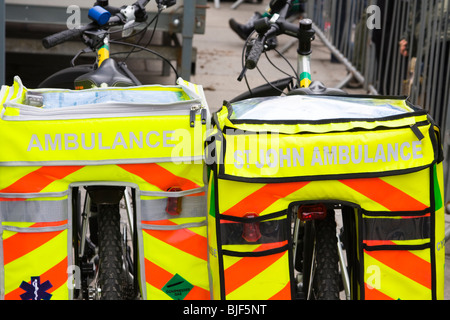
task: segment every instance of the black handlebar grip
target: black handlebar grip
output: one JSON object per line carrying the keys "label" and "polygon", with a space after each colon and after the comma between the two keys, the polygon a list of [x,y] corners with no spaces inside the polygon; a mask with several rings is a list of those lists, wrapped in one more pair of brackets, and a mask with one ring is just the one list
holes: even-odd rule
{"label": "black handlebar grip", "polygon": [[42,41],[44,47],[48,49],[64,42],[81,36],[81,35],[84,30],[82,29],[70,29],[45,37]]}
{"label": "black handlebar grip", "polygon": [[255,68],[264,49],[264,41],[262,41],[256,40],[253,45],[251,50],[246,60],[245,67],[251,70]]}

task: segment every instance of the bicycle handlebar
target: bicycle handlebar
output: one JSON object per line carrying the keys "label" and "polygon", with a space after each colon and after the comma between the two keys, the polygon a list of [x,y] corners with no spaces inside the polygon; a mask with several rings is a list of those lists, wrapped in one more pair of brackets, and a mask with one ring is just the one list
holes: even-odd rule
{"label": "bicycle handlebar", "polygon": [[55,46],[65,42],[69,40],[74,39],[81,36],[84,32],[90,29],[89,26],[93,28],[96,26],[92,23],[78,29],[71,29],[65,30],[60,32],[46,37],[42,40],[43,46],[47,49]]}
{"label": "bicycle handlebar", "polygon": [[301,20],[299,25],[294,24],[286,21],[286,17],[291,5],[291,1],[285,1],[283,5],[281,1],[277,1],[276,6],[279,13],[274,13],[274,14],[271,20],[264,18],[255,21],[255,30],[259,35],[254,41],[253,45],[245,61],[245,68],[250,69],[254,69],[258,63],[259,59],[265,48],[264,44],[267,39],[276,35],[285,34],[299,39],[299,46],[298,53],[304,55],[310,54],[311,50],[311,42],[314,37],[314,32],[312,29],[312,21],[308,19]]}
{"label": "bicycle handlebar", "polygon": [[262,40],[256,39],[254,43],[253,44],[252,48],[246,59],[245,66],[245,67],[249,69],[253,69],[255,68],[264,49],[264,38],[265,40],[264,36]]}
{"label": "bicycle handlebar", "polygon": [[[263,53],[265,48],[264,45],[265,41],[269,38],[281,34],[285,34],[289,35],[293,37],[298,37],[299,30],[299,26],[288,22],[283,19],[278,19],[275,23],[271,25],[267,25],[266,28],[263,27],[264,24],[268,24],[269,22],[266,17],[265,19],[255,23],[255,30],[266,29],[268,31],[259,31],[260,35],[255,40],[251,49],[246,59],[245,65],[247,69],[254,69],[256,66],[262,53]],[[260,27],[256,26],[260,25]]]}
{"label": "bicycle handlebar", "polygon": [[[82,36],[84,32],[95,29],[99,29],[112,26],[121,24],[125,24],[126,19],[121,12],[120,8],[116,8],[108,6],[104,7],[113,14],[114,14],[108,21],[104,26],[100,26],[97,22],[92,22],[86,25],[79,28],[71,29],[62,31],[52,35],[45,37],[42,41],[43,46],[47,49],[63,43],[65,42]],[[144,20],[146,19],[145,6],[148,4],[149,0],[138,0],[133,4],[135,17],[137,21]],[[158,4],[163,3],[164,5],[165,0],[156,0]]]}

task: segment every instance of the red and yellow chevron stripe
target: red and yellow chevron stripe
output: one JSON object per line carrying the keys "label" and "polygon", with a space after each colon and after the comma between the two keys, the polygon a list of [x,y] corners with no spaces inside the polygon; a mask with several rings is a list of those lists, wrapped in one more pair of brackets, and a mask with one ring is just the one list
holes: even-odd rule
{"label": "red and yellow chevron stripe", "polygon": [[[51,166],[20,168],[9,168],[8,173],[0,177],[0,201],[38,201],[38,198],[29,199],[25,197],[27,193],[41,193],[44,198],[47,192],[62,192],[67,190],[72,182],[106,181],[129,182],[137,184],[141,190],[150,191],[167,191],[170,187],[177,186],[184,190],[198,188],[203,185],[203,169],[202,165],[195,166],[170,163],[147,163],[145,164],[133,164],[90,166]],[[19,299],[24,290],[19,288],[22,282],[30,282],[31,277],[41,277],[42,283],[49,280],[53,287],[46,292],[53,294],[52,299],[68,299],[68,289],[66,285],[68,262],[67,258],[68,244],[68,231],[46,232],[30,232],[16,233],[5,230],[3,234],[3,248],[4,254],[6,299]],[[206,231],[201,228],[193,228],[188,230],[158,231],[153,231],[144,232],[144,238],[153,238],[175,249],[167,252],[179,251],[176,255],[170,256],[163,266],[169,274],[172,266],[185,265],[176,258],[194,260],[194,267],[202,271],[192,279],[186,276],[195,287],[189,294],[188,298],[209,299],[209,289],[206,264],[207,254]],[[8,223],[15,226],[30,228],[57,226],[68,222],[50,223]],[[149,274],[157,268],[153,267],[145,271],[148,279],[156,279]],[[8,194],[24,194],[19,198],[6,197]],[[182,239],[175,243],[171,242],[177,239]],[[149,266],[157,263],[145,263]],[[202,193],[190,196],[205,195]],[[183,272],[189,274],[190,269]]]}
{"label": "red and yellow chevron stripe", "polygon": [[[5,300],[21,300],[20,295],[26,292],[20,288],[22,281],[30,282],[31,277],[40,277],[42,283],[48,280],[53,286],[45,292],[52,294],[52,299],[68,299],[67,274],[68,263],[67,256],[67,230],[48,232],[15,232],[4,230],[3,242],[4,258],[5,282]],[[52,223],[33,223],[26,228],[34,228],[65,225],[68,221],[61,221]]]}
{"label": "red and yellow chevron stripe", "polygon": [[[245,299],[264,300],[285,300],[292,299],[289,263],[289,255],[287,251],[255,256],[251,254],[279,248],[287,244],[287,240],[279,242],[256,245],[223,245],[222,249],[231,251],[248,252],[250,256],[229,256],[225,254],[222,256],[224,273],[224,293],[227,300]],[[260,216],[270,213],[279,211],[288,208],[283,200],[293,193],[298,192],[310,184],[310,182],[255,184],[248,185],[244,188],[238,182],[219,180],[219,190],[226,190],[226,194],[222,198],[219,193],[219,209],[222,214],[229,216],[242,217],[249,213],[255,213]],[[227,223],[230,221],[222,220],[221,223]]]}
{"label": "red and yellow chevron stripe", "polygon": [[[0,193],[31,193],[40,192],[46,187],[53,182],[59,180],[63,179],[69,175],[83,168],[82,166],[46,166],[44,167],[39,167],[33,171],[22,176],[17,177],[15,181],[14,181],[6,187],[0,190]],[[0,201],[17,201],[24,200],[26,199],[14,198],[16,199],[6,198],[0,198]]]}
{"label": "red and yellow chevron stripe", "polygon": [[[179,165],[171,163],[148,163],[144,164],[107,165],[97,166],[53,166],[35,167],[32,172],[18,173],[16,177],[12,177],[7,181],[0,181],[0,186],[5,185],[0,191],[0,193],[34,193],[50,191],[63,191],[67,190],[69,184],[73,182],[94,181],[110,181],[129,182],[152,185],[157,190],[165,191],[174,185],[179,186],[184,190],[188,190],[192,188],[197,188],[203,184],[202,166],[184,165]],[[57,182],[63,185],[51,187]],[[9,199],[3,198],[3,202]]]}
{"label": "red and yellow chevron stripe", "polygon": [[[224,283],[226,299],[233,300],[244,299],[267,300],[287,300],[291,299],[291,287],[288,258],[289,255],[287,251],[268,255],[252,257],[240,257],[224,256]],[[261,252],[272,249],[281,247],[287,244],[287,240],[279,243],[273,243],[257,245],[255,249],[250,252],[254,253]],[[236,248],[236,244],[232,246],[227,246],[227,248],[232,247]]]}
{"label": "red and yellow chevron stripe", "polygon": [[428,206],[420,202],[410,195],[400,189],[395,187],[384,180],[380,178],[371,178],[369,179],[356,179],[340,180],[341,183],[384,207],[389,211],[420,211],[426,209]]}
{"label": "red and yellow chevron stripe", "polygon": [[[262,213],[276,201],[285,197],[292,193],[301,189],[306,186],[309,182],[297,182],[293,183],[271,184],[259,185],[261,186],[250,194],[246,195],[242,188],[235,189],[235,193],[230,193],[230,198],[225,200],[234,201],[231,207],[227,207],[223,213],[223,214],[232,216],[243,217],[246,213],[253,212],[259,215]],[[233,196],[238,196],[240,191],[242,199],[238,198],[233,200]]]}
{"label": "red and yellow chevron stripe", "polygon": [[[358,205],[369,211],[380,212],[425,212],[430,206],[429,173],[426,169],[419,172],[411,173],[406,176],[391,176],[379,178],[368,178],[278,183],[245,183],[219,179],[218,184],[219,194],[217,204],[220,213],[227,216],[243,217],[248,213],[255,213],[260,216],[284,210],[293,202],[314,200],[318,201],[344,201]],[[421,287],[416,290],[410,290],[417,296],[429,299],[431,294],[431,273],[430,250],[408,251],[386,251],[364,251],[365,266],[372,265],[379,266],[381,276],[387,274],[383,281],[390,284],[384,287],[396,287],[395,281],[404,281],[405,289],[412,285]],[[273,264],[282,261],[284,253],[266,257],[223,257],[224,271],[224,291],[227,299],[245,299],[249,297],[256,299],[250,288],[248,292],[239,289],[249,285],[255,286],[254,279],[265,274],[267,285],[262,291],[271,292],[270,296],[264,295],[264,299],[277,298],[290,299],[289,272],[288,268],[289,262],[286,257],[284,269],[279,266],[276,275],[286,274],[286,284],[278,287],[276,293],[271,287],[271,274],[267,271]],[[396,293],[372,288],[366,291],[366,299],[379,299],[382,295],[396,299]],[[421,181],[421,184],[414,184],[406,181]],[[406,263],[398,263],[402,258]],[[417,265],[418,269],[410,268]],[[425,214],[420,217],[430,216]],[[395,271],[395,276],[390,276]]]}
{"label": "red and yellow chevron stripe", "polygon": [[117,165],[128,172],[140,177],[150,184],[157,186],[161,190],[165,191],[174,186],[179,186],[182,190],[186,190],[198,188],[199,186],[198,184],[188,179],[184,178],[185,176],[182,171],[177,175],[165,168],[160,164],[152,163],[147,164],[135,164]]}
{"label": "red and yellow chevron stripe", "polygon": [[[430,250],[396,250],[364,251],[365,277],[365,300],[396,300],[400,299],[407,300],[420,300],[432,298],[432,268],[430,258]],[[391,245],[397,245],[393,241]]]}
{"label": "red and yellow chevron stripe", "polygon": [[[430,206],[429,192],[426,187],[412,184],[398,183],[398,177],[386,177],[382,178],[353,179],[324,181],[259,184],[246,184],[244,188],[242,183],[233,181],[219,180],[219,192],[226,189],[224,196],[219,195],[219,208],[222,214],[242,217],[249,212],[254,212],[260,215],[285,210],[289,204],[296,201],[313,200],[335,200],[351,202],[362,206],[371,211],[422,211]],[[420,172],[411,174],[413,179],[424,174]]]}
{"label": "red and yellow chevron stripe", "polygon": [[[143,235],[144,245],[145,273],[147,288],[147,299],[172,299],[167,295],[161,289],[177,274],[187,280],[193,287],[185,298],[189,300],[209,300],[210,298],[207,265],[207,250],[206,227],[193,227],[195,228],[167,230],[156,230],[144,229]],[[146,221],[141,222],[146,225],[173,226],[179,225],[174,221],[186,219],[175,219],[146,222]]]}

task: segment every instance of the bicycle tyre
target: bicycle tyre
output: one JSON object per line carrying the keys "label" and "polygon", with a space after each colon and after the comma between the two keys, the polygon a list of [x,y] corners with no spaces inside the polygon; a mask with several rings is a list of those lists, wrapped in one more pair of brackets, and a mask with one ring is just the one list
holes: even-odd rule
{"label": "bicycle tyre", "polygon": [[124,299],[123,284],[123,267],[122,246],[120,226],[120,219],[119,204],[100,204],[98,208],[99,255],[99,268],[98,285],[101,290],[101,300],[120,300]]}
{"label": "bicycle tyre", "polygon": [[313,281],[313,298],[317,300],[339,300],[339,259],[337,247],[336,232],[336,226],[334,210],[329,210],[326,219],[320,221],[316,221],[316,259],[315,257],[316,268]]}
{"label": "bicycle tyre", "polygon": [[267,83],[251,89],[251,92],[247,91],[232,99],[228,102],[232,103],[243,100],[253,98],[267,97],[280,96],[280,90],[282,91],[291,87],[293,82],[291,77],[275,80],[269,84]]}
{"label": "bicycle tyre", "polygon": [[78,65],[78,66],[66,68],[59,71],[51,75],[47,78],[42,81],[38,86],[38,88],[53,88],[68,89],[75,90],[74,82],[76,78],[94,70],[92,65]]}

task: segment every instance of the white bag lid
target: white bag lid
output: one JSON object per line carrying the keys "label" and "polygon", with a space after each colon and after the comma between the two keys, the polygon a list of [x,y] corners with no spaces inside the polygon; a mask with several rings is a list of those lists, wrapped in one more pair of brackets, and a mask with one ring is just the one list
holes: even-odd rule
{"label": "white bag lid", "polygon": [[411,112],[415,111],[409,107],[404,99],[393,99],[362,97],[338,96],[322,96],[295,95],[291,96],[254,98],[233,103],[232,108],[233,112],[230,119],[249,120],[308,120],[312,121],[334,119],[371,119],[382,118]]}

